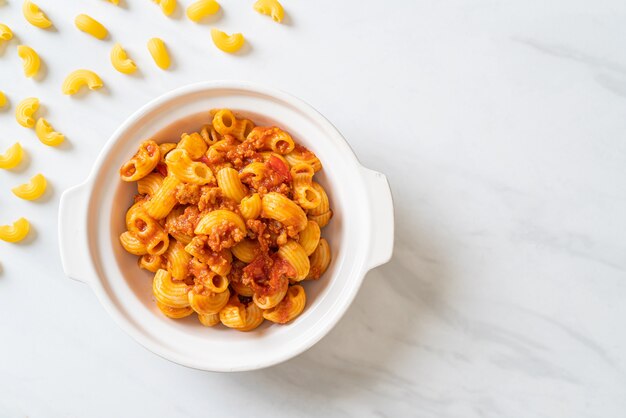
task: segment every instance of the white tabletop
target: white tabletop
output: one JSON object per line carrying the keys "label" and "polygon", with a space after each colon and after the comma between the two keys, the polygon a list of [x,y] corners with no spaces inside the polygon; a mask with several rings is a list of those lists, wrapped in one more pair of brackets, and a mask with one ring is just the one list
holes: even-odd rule
{"label": "white tabletop", "polygon": [[[0,1],[0,22],[10,25],[21,42],[39,50],[48,72],[40,82],[24,78],[14,42],[0,48],[0,88],[11,98],[11,109],[0,112],[0,151],[18,139],[30,155],[28,165],[17,172],[0,171],[0,225],[23,215],[31,220],[35,232],[21,245],[0,242],[0,417],[226,416],[553,417],[617,417],[626,412],[626,100],[626,5],[623,1],[535,0],[511,2],[479,0],[369,2],[284,0],[289,22],[279,25],[251,10],[252,1],[222,0],[223,14],[216,21],[197,26],[179,13],[168,19],[149,0],[128,0],[122,9],[103,1],[37,0],[58,29],[51,33],[26,24],[19,0]],[[109,135],[127,116],[147,101],[180,85],[211,79],[247,79],[283,89],[313,104],[343,132],[364,165],[387,174],[392,186],[396,208],[396,246],[392,262],[370,273],[348,314],[329,335],[309,351],[281,365],[252,373],[214,374],[188,369],[161,359],[138,345],[114,324],[86,285],[65,278],[59,259],[56,228],[59,197],[63,190],[82,181]],[[15,103],[26,96],[38,96],[52,125],[67,135],[68,146],[47,148],[13,119]],[[66,74],[79,67],[99,71],[107,88],[75,99],[61,95],[60,86]],[[250,49],[241,56],[227,56],[212,45],[209,33],[211,26],[246,34]],[[40,171],[49,178],[53,194],[41,202],[20,201],[9,190]],[[155,35],[165,39],[176,63],[170,71],[158,70],[145,50],[146,41]],[[116,72],[108,62],[112,43],[121,42],[142,71],[132,78]],[[78,31],[72,24],[77,13],[89,13],[108,27],[113,38],[100,42]]]}

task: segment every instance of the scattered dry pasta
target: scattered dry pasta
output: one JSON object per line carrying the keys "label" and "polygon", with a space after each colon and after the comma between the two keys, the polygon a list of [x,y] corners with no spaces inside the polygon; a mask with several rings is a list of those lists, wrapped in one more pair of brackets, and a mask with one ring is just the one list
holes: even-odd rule
{"label": "scattered dry pasta", "polygon": [[39,118],[36,123],[35,130],[37,136],[42,143],[49,146],[57,146],[61,144],[65,139],[63,134],[56,132],[46,119],[42,118]]}
{"label": "scattered dry pasta", "polygon": [[244,36],[240,33],[236,33],[231,35],[226,34],[226,33],[215,28],[214,27],[211,31],[212,39],[217,48],[225,52],[230,53],[234,53],[241,49],[245,42]]}
{"label": "scattered dry pasta", "polygon": [[28,128],[33,128],[35,125],[35,120],[32,115],[38,110],[39,106],[39,100],[36,98],[27,98],[18,103],[15,113],[16,121],[22,126]]}
{"label": "scattered dry pasta", "polygon": [[33,200],[37,199],[43,195],[46,190],[47,182],[45,178],[42,174],[37,174],[31,178],[29,182],[13,188],[12,191],[17,197],[27,200]]}
{"label": "scattered dry pasta", "polygon": [[30,229],[30,225],[28,221],[24,218],[20,218],[11,225],[4,225],[0,226],[0,240],[8,242],[14,243],[18,242],[22,240],[27,236]]}
{"label": "scattered dry pasta", "polygon": [[24,151],[19,142],[17,142],[10,147],[2,154],[0,154],[0,168],[5,169],[11,169],[17,166],[21,161],[23,157]]}
{"label": "scattered dry pasta", "polygon": [[79,14],[75,19],[75,24],[78,29],[96,38],[101,40],[106,38],[108,34],[108,30],[99,22],[91,17],[85,14]]}
{"label": "scattered dry pasta", "polygon": [[91,90],[96,90],[102,88],[104,84],[100,77],[93,71],[85,69],[80,69],[74,71],[67,76],[63,82],[62,89],[63,94],[70,95],[74,95],[84,86],[88,87]]}
{"label": "scattered dry pasta", "polygon": [[169,16],[175,11],[177,4],[176,0],[153,0],[153,2],[159,5],[164,15]]}
{"label": "scattered dry pasta", "polygon": [[312,201],[297,199],[298,175],[320,197],[314,201],[324,205],[322,213],[331,214],[328,201],[321,198],[323,187],[313,181],[314,167],[299,160],[294,167],[281,156],[295,149],[313,154],[294,141],[289,134],[277,127],[256,127],[252,121],[239,117],[229,109],[211,111],[212,119],[203,132],[183,133],[179,142],[159,145],[151,140],[144,141],[137,152],[119,171],[123,181],[137,181],[137,194],[126,214],[126,231],[120,235],[120,243],[125,250],[139,257],[138,263],[141,268],[153,272],[153,293],[160,311],[169,318],[181,318],[195,313],[204,326],[222,325],[241,331],[252,331],[265,320],[281,324],[288,323],[302,313],[307,303],[303,280],[320,278],[330,263],[330,246],[321,236],[321,226],[306,216]]}
{"label": "scattered dry pasta", "polygon": [[29,47],[24,45],[19,45],[17,49],[18,55],[23,61],[23,67],[25,76],[29,78],[34,77],[38,72],[40,68],[41,63],[40,58],[36,51]]}
{"label": "scattered dry pasta", "polygon": [[118,71],[124,74],[130,74],[134,73],[137,69],[137,67],[133,60],[129,58],[126,52],[118,42],[113,47],[112,51],[110,56],[113,67]]}
{"label": "scattered dry pasta", "polygon": [[275,21],[279,23],[283,20],[284,16],[284,10],[281,4],[276,0],[258,0],[253,7],[255,11],[262,14],[270,16]]}
{"label": "scattered dry pasta", "polygon": [[186,14],[189,19],[195,22],[198,22],[207,16],[212,15],[218,12],[220,8],[220,6],[218,2],[214,0],[197,0],[189,5],[186,10]]}
{"label": "scattered dry pasta", "polygon": [[40,9],[37,5],[29,0],[25,0],[22,8],[23,14],[26,20],[31,24],[39,28],[45,29],[51,27],[52,23]]}
{"label": "scattered dry pasta", "polygon": [[170,66],[171,62],[167,49],[164,42],[158,38],[151,38],[148,42],[147,47],[153,59],[158,66],[162,69],[166,70]]}
{"label": "scattered dry pasta", "polygon": [[12,39],[13,38],[13,34],[11,29],[5,24],[0,23],[0,40],[4,41],[8,41]]}

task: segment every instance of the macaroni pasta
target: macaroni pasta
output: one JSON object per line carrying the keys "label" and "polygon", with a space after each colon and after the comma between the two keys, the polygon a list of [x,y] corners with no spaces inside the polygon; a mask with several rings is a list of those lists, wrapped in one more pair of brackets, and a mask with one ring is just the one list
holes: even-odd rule
{"label": "macaroni pasta", "polygon": [[41,63],[40,58],[36,51],[29,47],[24,45],[19,45],[17,49],[18,51],[18,55],[23,61],[23,67],[25,76],[28,78],[34,77],[38,73]]}
{"label": "macaroni pasta", "polygon": [[104,84],[99,76],[93,71],[85,69],[80,69],[74,71],[67,76],[63,82],[62,89],[63,94],[70,95],[74,95],[84,86],[88,87],[91,90],[96,90],[102,88]]}
{"label": "macaroni pasta", "polygon": [[27,128],[31,128],[35,127],[35,120],[32,115],[38,110],[39,106],[39,100],[36,98],[27,98],[18,103],[15,113],[16,121],[22,126]]}
{"label": "macaroni pasta", "polygon": [[147,46],[148,50],[158,67],[165,70],[170,67],[171,61],[169,55],[164,42],[158,38],[153,38],[149,40]]}
{"label": "macaroni pasta", "polygon": [[51,27],[52,23],[40,9],[37,5],[29,0],[25,0],[23,4],[22,11],[25,18],[30,24],[39,28],[45,29]]}
{"label": "macaroni pasta", "polygon": [[0,154],[0,168],[5,169],[11,169],[16,167],[21,161],[23,157],[24,151],[19,142],[17,142],[10,147],[2,154]]}
{"label": "macaroni pasta", "polygon": [[13,34],[11,29],[5,24],[0,23],[0,41],[8,41],[12,39],[13,38]]}
{"label": "macaroni pasta", "polygon": [[214,0],[197,0],[189,5],[186,10],[186,14],[189,19],[195,22],[198,22],[207,16],[212,15],[218,12],[220,8],[220,6],[218,2]]}
{"label": "macaroni pasta", "polygon": [[[153,294],[159,310],[169,318],[182,318],[195,313],[202,325],[209,327],[219,324],[241,331],[252,331],[266,320],[280,324],[288,323],[302,313],[306,304],[305,279],[317,279],[326,271],[331,260],[330,246],[321,236],[321,226],[312,216],[332,217],[328,198],[322,186],[313,181],[317,157],[310,151],[295,142],[288,133],[275,126],[261,127],[225,108],[211,112],[211,121],[198,132],[182,134],[179,142],[158,144],[151,140],[143,141],[135,155],[120,168],[120,177],[127,182],[137,182],[137,194],[126,214],[126,230],[120,235],[120,243],[125,250],[139,257],[138,266],[153,273]],[[292,164],[284,156],[294,152],[300,157]]]}
{"label": "macaroni pasta", "polygon": [[237,33],[230,35],[226,34],[226,33],[215,28],[211,29],[211,36],[213,41],[217,48],[225,52],[230,53],[234,53],[238,51],[244,45],[245,41],[244,37],[241,33]]}
{"label": "macaroni pasta", "polygon": [[24,218],[20,218],[11,225],[4,225],[0,226],[0,240],[13,243],[18,242],[22,240],[27,236],[30,229],[30,225],[28,221]]}
{"label": "macaroni pasta", "polygon": [[91,17],[85,14],[79,14],[75,19],[75,24],[78,29],[96,38],[101,40],[106,38],[108,34],[108,30],[99,22]]}
{"label": "macaroni pasta", "polygon": [[23,184],[19,186],[13,188],[12,191],[16,196],[25,200],[33,200],[37,199],[43,195],[46,190],[47,182],[45,178],[42,174],[37,174],[30,179],[29,183]]}
{"label": "macaroni pasta", "polygon": [[275,21],[279,23],[283,20],[284,16],[284,10],[281,4],[276,0],[258,0],[253,7],[255,11],[262,14],[270,16]]}

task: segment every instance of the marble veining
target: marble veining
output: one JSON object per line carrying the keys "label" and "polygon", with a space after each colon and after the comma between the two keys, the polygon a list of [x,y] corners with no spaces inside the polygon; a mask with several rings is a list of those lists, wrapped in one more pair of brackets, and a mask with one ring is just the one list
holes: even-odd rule
{"label": "marble veining", "polygon": [[[26,25],[19,0],[0,1],[0,21],[12,27],[17,39],[0,45],[0,87],[11,100],[11,109],[0,111],[0,150],[19,140],[30,155],[28,163],[16,172],[0,172],[0,225],[21,214],[31,219],[34,233],[21,245],[0,245],[0,417],[35,418],[137,416],[168,417],[242,416],[267,417],[603,417],[626,417],[626,186],[626,105],[625,2],[569,0],[505,2],[491,0],[407,1],[370,5],[355,1],[283,2],[289,19],[281,26],[254,12],[248,2],[223,2],[224,15],[214,22],[198,25],[184,19],[183,2],[170,20],[151,2],[129,0],[119,9],[104,1],[37,0],[57,28],[47,32]],[[313,104],[341,130],[364,165],[389,176],[396,207],[396,244],[392,262],[370,272],[348,313],[326,338],[297,358],[269,369],[237,374],[212,374],[177,366],[143,349],[114,324],[86,285],[64,278],[57,248],[58,199],[63,190],[82,181],[110,134],[138,107],[170,89],[197,81],[232,78],[261,82],[290,92]],[[44,116],[69,139],[63,149],[46,148],[13,120],[14,104],[29,95],[41,98]],[[59,92],[64,75],[77,68],[90,68],[102,75],[107,90],[70,99]],[[8,190],[40,171],[45,174],[54,193],[42,203],[18,201]],[[242,31],[250,43],[245,54],[227,57],[212,46],[209,31],[213,25],[228,32]],[[24,79],[16,47],[20,42],[36,49],[45,63],[46,75],[39,81]],[[144,46],[152,35],[164,38],[176,63],[168,73],[155,67]],[[113,39],[99,42],[74,29],[73,16],[87,12],[107,26]],[[120,42],[141,69],[132,78],[115,72],[107,57],[114,42]]]}

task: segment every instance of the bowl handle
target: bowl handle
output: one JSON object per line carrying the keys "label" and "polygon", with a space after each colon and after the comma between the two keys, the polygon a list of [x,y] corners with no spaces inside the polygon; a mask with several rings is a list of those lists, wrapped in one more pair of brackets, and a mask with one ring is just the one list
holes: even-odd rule
{"label": "bowl handle", "polygon": [[93,267],[90,262],[89,251],[87,236],[87,206],[88,188],[85,183],[66,190],[62,195],[60,199],[59,212],[59,243],[61,259],[64,272],[68,277],[82,282],[87,283],[89,278],[94,276]]}
{"label": "bowl handle", "polygon": [[392,255],[394,242],[394,214],[391,190],[386,176],[381,173],[362,167],[361,168],[367,189],[368,198],[371,211],[371,225],[370,250],[367,260],[368,271],[389,261]]}

